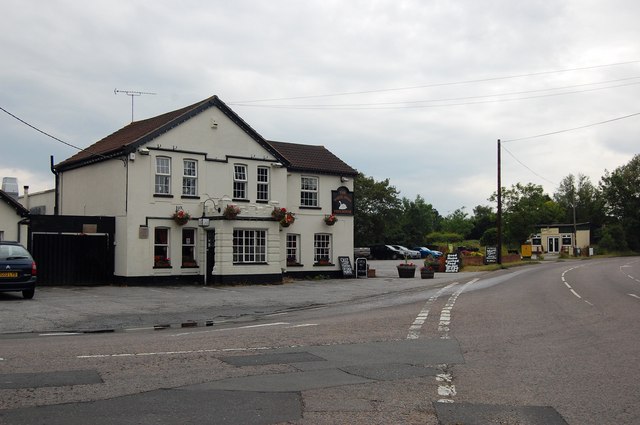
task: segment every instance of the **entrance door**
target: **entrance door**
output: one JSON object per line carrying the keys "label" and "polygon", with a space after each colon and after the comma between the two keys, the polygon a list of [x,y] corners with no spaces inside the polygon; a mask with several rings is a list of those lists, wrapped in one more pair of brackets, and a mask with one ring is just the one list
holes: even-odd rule
{"label": "entrance door", "polygon": [[208,230],[206,233],[206,273],[204,281],[206,285],[207,284],[213,283],[213,279],[212,272],[215,265],[215,230]]}
{"label": "entrance door", "polygon": [[552,237],[548,237],[548,252],[551,253],[558,253],[559,251],[559,237],[557,236],[550,236]]}

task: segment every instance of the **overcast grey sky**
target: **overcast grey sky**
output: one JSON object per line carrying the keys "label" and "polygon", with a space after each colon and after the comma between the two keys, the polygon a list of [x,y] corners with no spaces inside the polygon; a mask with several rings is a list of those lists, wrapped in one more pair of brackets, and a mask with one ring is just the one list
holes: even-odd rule
{"label": "overcast grey sky", "polygon": [[[216,94],[267,139],[325,146],[350,165],[377,180],[387,179],[408,199],[420,195],[444,216],[463,205],[469,214],[476,205],[490,205],[487,199],[496,189],[496,139],[511,140],[573,128],[640,113],[640,4],[637,0],[481,1],[242,0],[226,1],[120,1],[2,0],[0,47],[4,66],[0,67],[0,107],[68,143],[84,148],[131,121],[131,98],[113,89],[158,93],[134,98],[136,121],[174,110]],[[555,135],[504,143],[503,186],[530,182],[542,185],[550,195],[565,175],[583,173],[596,185],[606,169],[613,170],[639,153],[640,115]],[[48,159],[54,154],[56,164],[74,154],[77,150],[47,137],[0,111],[0,176],[15,176],[33,192],[54,187]]]}

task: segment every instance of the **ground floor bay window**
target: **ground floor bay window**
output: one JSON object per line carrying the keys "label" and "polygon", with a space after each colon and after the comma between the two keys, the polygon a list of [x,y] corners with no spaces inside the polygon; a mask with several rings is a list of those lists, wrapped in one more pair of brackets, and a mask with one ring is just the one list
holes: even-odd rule
{"label": "ground floor bay window", "polygon": [[237,264],[266,263],[266,230],[259,230],[237,229],[233,231],[233,262]]}

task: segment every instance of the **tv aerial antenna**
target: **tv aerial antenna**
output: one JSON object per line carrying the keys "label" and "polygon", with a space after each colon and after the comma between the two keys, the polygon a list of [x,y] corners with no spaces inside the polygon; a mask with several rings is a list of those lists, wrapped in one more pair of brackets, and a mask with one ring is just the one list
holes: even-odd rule
{"label": "tv aerial antenna", "polygon": [[126,90],[122,90],[114,89],[114,94],[117,95],[118,93],[122,93],[126,95],[131,97],[131,122],[135,121],[134,120],[134,97],[135,97],[143,95],[156,95],[156,93],[148,92],[136,91]]}

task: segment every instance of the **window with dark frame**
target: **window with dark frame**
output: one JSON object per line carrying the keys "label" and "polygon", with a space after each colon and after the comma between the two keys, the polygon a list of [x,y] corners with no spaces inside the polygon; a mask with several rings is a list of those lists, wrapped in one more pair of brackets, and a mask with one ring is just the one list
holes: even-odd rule
{"label": "window with dark frame", "polygon": [[572,239],[573,239],[571,234],[563,234],[562,237],[562,245],[565,246],[572,246]]}
{"label": "window with dark frame", "polygon": [[300,260],[299,251],[299,241],[300,235],[296,234],[287,234],[286,245],[286,260],[288,265],[295,264],[299,264]]}
{"label": "window with dark frame", "polygon": [[269,201],[269,167],[259,166],[257,169],[257,201]]}
{"label": "window with dark frame", "polygon": [[196,254],[196,229],[192,228],[182,228],[182,267],[197,267]]}
{"label": "window with dark frame", "polygon": [[301,176],[301,198],[300,205],[306,207],[318,207],[318,177],[306,176]]}
{"label": "window with dark frame", "polygon": [[331,263],[331,235],[322,233],[323,234],[314,234],[314,262],[319,264],[326,263],[328,264]]}
{"label": "window with dark frame", "polygon": [[233,233],[233,263],[266,263],[266,230],[256,230],[236,229]]}
{"label": "window with dark frame", "polygon": [[168,157],[156,157],[156,165],[155,180],[154,193],[156,194],[167,195],[171,194],[170,188],[171,178],[171,159]]}
{"label": "window with dark frame", "polygon": [[167,268],[171,267],[170,259],[169,254],[169,228],[156,227],[154,230],[154,268]]}
{"label": "window with dark frame", "polygon": [[243,164],[234,164],[234,170],[233,193],[233,199],[247,199],[247,166]]}
{"label": "window with dark frame", "polygon": [[197,196],[197,161],[187,159],[183,161],[182,194],[188,196]]}

